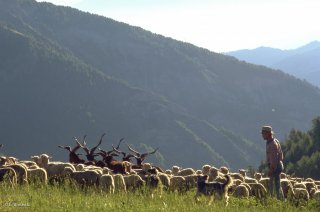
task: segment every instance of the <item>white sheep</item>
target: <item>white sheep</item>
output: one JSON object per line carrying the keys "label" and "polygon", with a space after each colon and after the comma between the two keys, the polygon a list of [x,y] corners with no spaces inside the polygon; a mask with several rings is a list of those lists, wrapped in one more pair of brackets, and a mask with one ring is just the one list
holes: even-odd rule
{"label": "white sheep", "polygon": [[46,173],[45,169],[37,167],[35,168],[31,168],[31,166],[28,170],[27,168],[28,178],[28,182],[31,183],[35,183],[40,182],[46,184],[47,184],[47,179],[48,181],[47,175],[47,171]]}
{"label": "white sheep", "polygon": [[210,165],[206,164],[202,166],[202,174],[205,175],[209,175],[209,171],[211,167]]}
{"label": "white sheep", "polygon": [[247,183],[258,183],[258,180],[254,178],[248,177],[246,174],[248,170],[240,169],[239,168],[239,173],[244,177],[244,181]]}
{"label": "white sheep", "polygon": [[[18,165],[17,169],[20,169],[20,167],[24,167],[22,168],[27,169],[27,166],[24,164],[18,163],[18,160],[16,158],[12,157],[6,157],[2,156],[1,158],[0,156],[0,167],[4,167],[9,166],[16,167],[16,165]],[[18,172],[22,172],[19,170],[15,171]],[[20,180],[21,179],[18,179],[18,184]],[[20,177],[18,176],[18,178],[22,178]],[[20,174],[18,173],[17,173],[18,175]]]}
{"label": "white sheep", "polygon": [[288,193],[287,198],[290,202],[292,202],[296,205],[298,205],[303,202],[300,201],[304,201],[304,203],[307,203],[309,199],[309,194],[307,190],[303,188],[293,188],[293,186],[290,186],[289,189]]}
{"label": "white sheep", "polygon": [[252,183],[257,183],[259,182],[255,179],[250,177],[245,177],[244,180],[244,182],[249,183],[247,184]]}
{"label": "white sheep", "polygon": [[311,188],[312,189],[317,189],[317,187],[314,181],[304,181],[306,182],[302,182],[305,184],[306,188],[310,195]]}
{"label": "white sheep", "polygon": [[84,166],[84,170],[82,171],[90,171],[88,170],[96,171],[101,174],[103,174],[103,169],[100,167],[92,165],[88,165],[90,166]]}
{"label": "white sheep", "polygon": [[116,192],[121,191],[127,192],[125,191],[127,191],[125,182],[124,177],[123,175],[119,174],[114,174],[116,175],[112,175],[114,179],[115,189]]}
{"label": "white sheep", "polygon": [[301,199],[303,199],[307,201],[309,200],[309,193],[306,189],[302,188],[294,188],[294,193],[296,198]]}
{"label": "white sheep", "polygon": [[17,175],[17,183],[20,184],[28,183],[27,178],[28,180],[27,170],[25,166],[20,164],[13,164],[9,165],[2,166],[4,167],[9,167],[15,170],[15,171]]}
{"label": "white sheep", "polygon": [[148,172],[148,170],[152,168],[151,164],[149,163],[145,163],[142,165],[142,169],[144,172]]}
{"label": "white sheep", "polygon": [[186,185],[185,178],[181,176],[174,176],[170,178],[170,188],[169,190],[173,192],[177,191],[179,193],[184,192],[186,189]]}
{"label": "white sheep", "polygon": [[99,182],[99,186],[101,190],[111,194],[113,194],[115,190],[114,178],[109,174],[104,174],[100,176]]}
{"label": "white sheep", "polygon": [[222,174],[219,169],[216,168],[212,166],[209,171],[209,175],[208,182],[211,182],[215,180],[218,176],[222,176]]}
{"label": "white sheep", "polygon": [[173,174],[172,170],[168,169],[166,171],[165,169],[165,174],[169,175],[167,176],[172,176]]}
{"label": "white sheep", "polygon": [[171,170],[173,175],[177,175],[177,173],[182,169],[178,166],[172,166]]}
{"label": "white sheep", "polygon": [[[50,158],[48,155],[44,154],[41,154],[43,155],[40,155],[39,163],[38,165],[42,168],[44,168],[47,172],[48,179],[49,178],[59,176],[61,176],[62,173],[65,168],[68,167],[74,171],[77,171],[71,163],[65,163],[56,161],[54,162],[50,162],[49,159]],[[37,162],[36,160],[35,162]]]}
{"label": "white sheep", "polygon": [[8,157],[6,157],[7,163],[9,165],[16,164],[18,160],[17,158],[10,156]]}
{"label": "white sheep", "polygon": [[307,189],[306,185],[304,183],[300,182],[297,182],[293,184],[293,187],[296,188],[300,188]]}
{"label": "white sheep", "polygon": [[310,198],[315,199],[319,201],[320,199],[320,190],[312,189],[310,193]]}
{"label": "white sheep", "polygon": [[280,174],[280,179],[287,179],[287,174],[283,172],[281,173]]}
{"label": "white sheep", "polygon": [[261,180],[257,181],[262,184],[267,190],[268,192],[269,188],[269,184],[270,178],[266,177],[263,177],[259,179]]}
{"label": "white sheep", "polygon": [[268,197],[267,196],[267,191],[265,187],[260,183],[248,183],[249,187],[250,185],[251,191],[251,195],[252,195],[258,198],[259,199]]}
{"label": "white sheep", "polygon": [[33,166],[37,166],[37,165],[34,161],[30,161],[24,160],[23,161],[19,161],[16,163],[21,164],[22,164],[26,166],[28,168],[32,167]]}
{"label": "white sheep", "polygon": [[241,181],[244,182],[244,177],[239,173],[230,173],[229,175],[235,180],[236,179]]}
{"label": "white sheep", "polygon": [[261,177],[262,179],[262,174],[260,173],[255,173],[254,175],[254,179],[255,179],[259,181],[260,181]]}
{"label": "white sheep", "polygon": [[85,165],[83,164],[77,164],[73,167],[75,167],[76,171],[84,171],[85,169]]}
{"label": "white sheep", "polygon": [[[195,173],[197,175],[204,175],[202,170],[196,170]],[[208,175],[207,173],[206,175]]]}
{"label": "white sheep", "polygon": [[178,176],[183,176],[194,175],[195,173],[194,169],[190,168],[184,168],[186,169],[182,169],[178,171],[175,175]]}
{"label": "white sheep", "polygon": [[145,190],[152,193],[150,194],[152,199],[154,198],[154,196],[156,193],[159,194],[160,198],[162,195],[163,189],[161,181],[158,175],[156,174],[148,174],[146,178],[145,183],[147,190]]}
{"label": "white sheep", "polygon": [[282,190],[285,198],[287,198],[287,196],[290,186],[292,186],[291,182],[289,181],[291,180],[285,179],[281,179],[280,181]]}
{"label": "white sheep", "polygon": [[242,182],[244,183],[239,184],[245,186],[248,190],[249,191],[249,195],[251,195],[251,188],[249,184]]}
{"label": "white sheep", "polygon": [[38,155],[34,156],[31,156],[31,158],[40,168],[42,165],[42,158],[41,160],[40,156],[36,156]]}
{"label": "white sheep", "polygon": [[249,194],[249,190],[245,185],[241,184],[237,186],[236,186],[233,193],[231,194],[234,196],[240,198],[248,198],[250,193]]}
{"label": "white sheep", "polygon": [[9,167],[4,167],[6,168],[0,168],[0,182],[2,182],[8,180],[12,187],[13,186],[17,184],[17,175],[14,169]]}
{"label": "white sheep", "polygon": [[158,175],[165,190],[168,190],[170,187],[170,178],[167,174],[159,172]]}
{"label": "white sheep", "polygon": [[133,171],[132,167],[132,163],[131,163],[128,161],[123,161],[122,163],[125,168],[125,173],[132,173]]}
{"label": "white sheep", "polygon": [[193,174],[191,175],[184,176],[185,180],[186,188],[186,190],[189,190],[193,188],[197,188],[197,175]]}
{"label": "white sheep", "polygon": [[132,174],[134,175],[129,175],[123,176],[127,190],[135,190],[140,188],[144,185],[145,181],[138,175],[136,174]]}
{"label": "white sheep", "polygon": [[220,172],[224,175],[230,174],[229,173],[229,169],[227,167],[223,166],[221,167],[220,168]]}
{"label": "white sheep", "polygon": [[112,170],[106,167],[103,167],[102,169],[102,173],[105,174],[110,174],[111,175],[112,174]]}
{"label": "white sheep", "polygon": [[65,167],[63,171],[61,172],[61,176],[69,176],[77,182],[78,184],[83,185],[89,186],[92,185],[98,185],[99,183],[100,175],[101,174],[94,170],[82,171],[75,171],[70,167]]}

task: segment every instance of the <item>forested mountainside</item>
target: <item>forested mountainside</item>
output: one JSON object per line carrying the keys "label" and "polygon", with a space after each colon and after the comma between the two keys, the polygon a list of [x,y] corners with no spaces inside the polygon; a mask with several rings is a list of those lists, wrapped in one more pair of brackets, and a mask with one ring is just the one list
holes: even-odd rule
{"label": "forested mountainside", "polygon": [[[266,124],[272,124],[278,136],[283,139],[291,128],[305,129],[309,128],[310,120],[320,113],[320,91],[309,84],[281,72],[239,61],[231,57],[216,53],[135,27],[106,18],[67,7],[60,7],[47,3],[38,3],[32,0],[5,0],[0,2],[0,54],[1,118],[2,140],[6,148],[2,149],[2,154],[15,155],[19,158],[24,158],[34,154],[46,152],[56,158],[67,159],[67,153],[56,147],[60,144],[74,145],[73,136],[88,135],[88,145],[94,146],[103,132],[107,133],[102,145],[104,149],[111,149],[111,144],[117,143],[120,138],[125,137],[126,142],[142,152],[158,147],[158,152],[147,160],[166,168],[175,164],[185,167],[201,167],[205,162],[218,166],[225,165],[236,168],[259,164],[264,157],[264,143],[260,136],[260,126]],[[123,150],[127,151],[126,145],[122,145]]]}

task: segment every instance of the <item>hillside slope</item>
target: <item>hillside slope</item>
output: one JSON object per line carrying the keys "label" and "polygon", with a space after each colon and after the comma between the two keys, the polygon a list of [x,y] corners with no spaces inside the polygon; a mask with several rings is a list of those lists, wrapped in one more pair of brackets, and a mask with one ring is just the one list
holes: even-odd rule
{"label": "hillside slope", "polygon": [[[1,47],[1,97],[5,103],[0,108],[2,115],[1,127],[5,133],[3,137],[7,148],[5,153],[16,154],[21,157],[46,151],[60,158],[67,153],[53,147],[59,144],[73,143],[72,136],[88,134],[93,146],[101,133],[106,131],[109,137],[104,148],[108,148],[120,138],[124,137],[142,151],[152,148],[160,147],[159,154],[149,159],[166,167],[176,164],[184,166],[198,167],[205,163],[210,163],[217,166],[228,165],[235,169],[249,165],[258,165],[264,157],[263,152],[264,143],[260,135],[260,126],[266,124],[273,124],[278,137],[283,138],[291,128],[307,129],[311,119],[320,113],[320,90],[309,84],[281,72],[239,61],[235,59],[168,38],[103,17],[86,13],[67,7],[59,7],[46,3],[37,3],[32,0],[0,1]],[[19,150],[13,149],[23,140],[27,140]]]}

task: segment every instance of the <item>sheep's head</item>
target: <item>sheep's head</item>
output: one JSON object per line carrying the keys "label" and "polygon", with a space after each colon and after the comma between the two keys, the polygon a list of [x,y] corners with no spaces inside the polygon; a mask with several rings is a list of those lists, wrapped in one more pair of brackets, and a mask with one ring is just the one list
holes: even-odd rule
{"label": "sheep's head", "polygon": [[105,174],[111,174],[112,172],[109,168],[105,167],[102,168],[102,173]]}
{"label": "sheep's head", "polygon": [[176,175],[181,169],[180,167],[176,166],[172,166],[172,170],[171,168],[172,172],[172,174]]}
{"label": "sheep's head", "polygon": [[122,163],[125,168],[125,172],[130,173],[132,168],[132,164],[128,161],[123,161]]}
{"label": "sheep's head", "polygon": [[31,156],[31,159],[39,166],[41,166],[42,163],[40,157],[38,156]]}
{"label": "sheep's head", "polygon": [[42,165],[48,165],[49,161],[49,158],[53,158],[51,157],[46,154],[41,154],[40,157],[40,159],[42,163]]}
{"label": "sheep's head", "polygon": [[211,167],[209,171],[209,175],[213,177],[214,178],[216,178],[219,174],[219,169],[215,168],[216,167]]}
{"label": "sheep's head", "polygon": [[282,172],[280,175],[281,180],[282,179],[286,179],[287,177],[287,175],[286,174]]}
{"label": "sheep's head", "polygon": [[260,173],[255,173],[254,176],[255,179],[259,181],[262,177],[262,174]]}
{"label": "sheep's head", "polygon": [[7,160],[9,164],[16,164],[18,160],[17,158],[10,156],[11,157],[7,157]]}
{"label": "sheep's head", "polygon": [[246,177],[246,174],[247,170],[241,169],[239,169],[239,173],[244,177]]}
{"label": "sheep's head", "polygon": [[229,173],[229,169],[227,167],[223,166],[221,168],[220,166],[220,171],[224,174],[228,174]]}
{"label": "sheep's head", "polygon": [[0,166],[2,166],[6,165],[7,161],[7,158],[2,156],[0,158]]}
{"label": "sheep's head", "polygon": [[77,164],[75,167],[76,170],[79,171],[83,171],[85,167],[84,164]]}
{"label": "sheep's head", "polygon": [[166,171],[165,169],[165,174],[170,175],[172,175],[172,170],[168,169]]}
{"label": "sheep's head", "polygon": [[67,176],[69,176],[74,172],[71,167],[65,167],[62,172],[62,175]]}
{"label": "sheep's head", "polygon": [[207,165],[203,165],[202,168],[202,173],[205,174],[209,174],[209,169],[210,171],[211,166],[206,164]]}
{"label": "sheep's head", "polygon": [[142,170],[147,172],[148,170],[152,168],[151,164],[149,163],[144,163],[142,167]]}
{"label": "sheep's head", "polygon": [[[196,175],[200,175],[204,173],[203,172],[202,170],[196,170]],[[206,174],[209,174],[209,169],[207,173],[206,171]]]}

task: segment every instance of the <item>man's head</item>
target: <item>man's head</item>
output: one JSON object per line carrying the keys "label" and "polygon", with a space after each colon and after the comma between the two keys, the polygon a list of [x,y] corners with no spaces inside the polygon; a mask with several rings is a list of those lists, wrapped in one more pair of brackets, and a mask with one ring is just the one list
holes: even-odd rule
{"label": "man's head", "polygon": [[271,126],[263,126],[261,132],[262,136],[264,140],[268,140],[272,138],[273,137],[273,133],[272,128]]}

